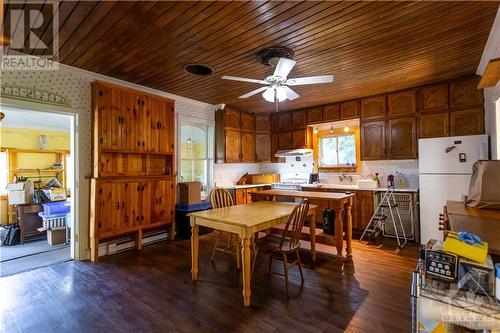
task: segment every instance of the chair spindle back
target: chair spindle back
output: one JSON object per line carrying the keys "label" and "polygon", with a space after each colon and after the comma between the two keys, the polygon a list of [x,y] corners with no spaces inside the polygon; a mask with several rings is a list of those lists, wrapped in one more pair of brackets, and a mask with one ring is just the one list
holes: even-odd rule
{"label": "chair spindle back", "polygon": [[223,188],[218,187],[213,189],[210,193],[209,198],[210,196],[210,202],[213,209],[228,207],[234,205],[234,201],[231,195],[227,190]]}
{"label": "chair spindle back", "polygon": [[[307,199],[303,199],[297,204],[289,217],[282,236],[279,247],[282,250],[294,250],[300,248],[300,237],[303,225],[306,217],[309,210],[309,202]],[[289,236],[287,237],[288,232]]]}

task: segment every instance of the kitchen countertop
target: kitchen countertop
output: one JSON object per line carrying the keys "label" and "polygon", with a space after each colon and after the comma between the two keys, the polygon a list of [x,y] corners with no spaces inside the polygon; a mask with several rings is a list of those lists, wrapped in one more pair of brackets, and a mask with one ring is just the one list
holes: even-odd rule
{"label": "kitchen countertop", "polygon": [[231,189],[235,190],[240,189],[245,189],[258,187],[271,186],[270,182],[269,184],[253,184],[237,185],[233,185],[221,186],[226,189]]}
{"label": "kitchen countertop", "polygon": [[[356,185],[338,184],[323,184],[319,183],[321,184],[307,184],[301,185],[301,187],[306,189],[317,188],[327,189],[344,190],[355,190],[376,191],[385,191],[388,189],[384,187],[374,188],[361,188]],[[418,192],[418,188],[395,188],[395,192]]]}

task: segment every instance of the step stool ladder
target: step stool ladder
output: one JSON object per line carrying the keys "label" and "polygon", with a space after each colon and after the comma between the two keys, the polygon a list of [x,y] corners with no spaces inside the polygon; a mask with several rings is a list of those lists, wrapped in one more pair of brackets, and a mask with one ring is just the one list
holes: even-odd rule
{"label": "step stool ladder", "polygon": [[[394,228],[396,238],[399,248],[403,248],[407,243],[407,238],[402,221],[394,194],[394,186],[388,187],[387,191],[383,194],[382,198],[374,213],[364,231],[360,239],[361,242],[367,233],[374,234],[383,229],[384,223],[392,223]],[[400,230],[403,235],[398,235]],[[390,221],[385,221],[390,217]]]}

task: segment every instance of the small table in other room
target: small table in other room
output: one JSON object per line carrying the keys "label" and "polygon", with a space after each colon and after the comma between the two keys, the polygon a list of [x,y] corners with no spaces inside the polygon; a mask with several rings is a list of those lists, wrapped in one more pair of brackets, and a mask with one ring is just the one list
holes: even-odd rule
{"label": "small table in other room", "polygon": [[43,211],[43,207],[42,204],[34,203],[30,203],[28,204],[22,204],[16,205],[17,215],[18,222],[20,227],[20,243],[23,244],[26,236],[43,235],[36,229],[43,227],[42,218],[37,214]]}

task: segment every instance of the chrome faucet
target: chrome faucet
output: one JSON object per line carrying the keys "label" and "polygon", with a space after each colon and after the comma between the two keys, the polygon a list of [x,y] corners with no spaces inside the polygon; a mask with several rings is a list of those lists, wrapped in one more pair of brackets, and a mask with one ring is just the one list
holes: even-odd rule
{"label": "chrome faucet", "polygon": [[351,176],[347,176],[344,174],[342,174],[338,176],[340,182],[344,182],[342,181],[346,180],[351,183],[353,182],[353,177]]}

